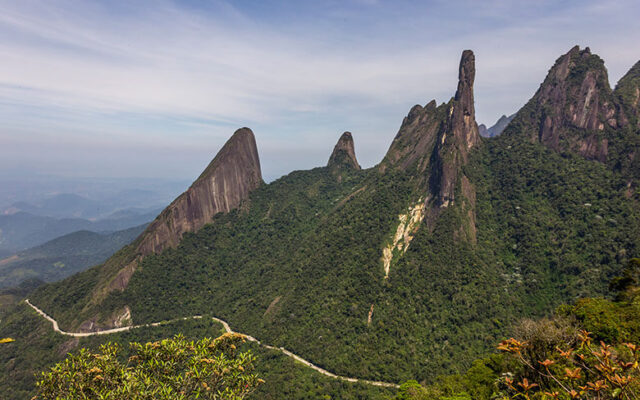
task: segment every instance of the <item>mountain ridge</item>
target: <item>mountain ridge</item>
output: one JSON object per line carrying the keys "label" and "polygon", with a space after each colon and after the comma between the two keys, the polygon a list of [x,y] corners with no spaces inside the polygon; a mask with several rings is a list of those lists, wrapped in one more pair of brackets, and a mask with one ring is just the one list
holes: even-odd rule
{"label": "mountain ridge", "polygon": [[[439,106],[434,101],[410,109],[381,164],[366,170],[344,169],[338,181],[328,167],[296,171],[249,193],[248,206],[218,214],[198,231],[184,234],[177,246],[143,258],[125,286],[97,299],[91,291],[110,280],[107,270],[128,256],[125,250],[104,265],[34,292],[33,299],[65,327],[99,330],[116,324],[136,324],[212,311],[244,331],[304,356],[323,368],[377,380],[433,379],[435,373],[463,368],[488,349],[520,317],[545,315],[564,301],[583,295],[607,295],[606,283],[640,248],[640,213],[634,198],[626,195],[627,172],[612,159],[631,134],[628,125],[606,118],[618,105],[613,92],[605,88],[602,61],[585,50],[573,49],[562,57],[529,102],[518,112],[503,134],[488,141],[479,137],[474,106],[475,55],[465,50],[458,69],[459,81],[455,96]],[[580,142],[594,136],[595,151],[582,150]],[[606,156],[602,162],[598,156],[602,138],[608,140]]]}

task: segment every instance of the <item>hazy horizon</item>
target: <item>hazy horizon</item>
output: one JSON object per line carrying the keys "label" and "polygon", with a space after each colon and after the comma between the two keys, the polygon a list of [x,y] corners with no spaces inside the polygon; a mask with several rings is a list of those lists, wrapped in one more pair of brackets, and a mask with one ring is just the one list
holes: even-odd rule
{"label": "hazy horizon", "polygon": [[42,176],[194,180],[237,128],[248,125],[256,135],[265,181],[270,181],[291,171],[324,165],[342,131],[353,132],[357,156],[364,168],[379,163],[411,106],[433,100],[447,102],[456,90],[458,60],[463,49],[475,50],[477,66],[475,91],[478,122],[491,126],[501,115],[514,113],[531,97],[556,59],[575,45],[588,46],[605,60],[612,86],[640,57],[639,3],[634,1],[505,1],[432,1],[424,2],[360,0],[285,3],[269,1],[168,1],[150,2],[98,1],[0,1],[0,51],[4,57],[0,69],[0,171],[2,176]]}

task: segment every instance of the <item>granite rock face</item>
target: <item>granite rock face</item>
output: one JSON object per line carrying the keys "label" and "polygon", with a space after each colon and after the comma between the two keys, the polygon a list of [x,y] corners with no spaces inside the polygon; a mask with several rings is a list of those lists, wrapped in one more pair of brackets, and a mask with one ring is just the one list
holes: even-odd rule
{"label": "granite rock face", "polygon": [[[464,219],[463,226],[469,240],[475,242],[475,189],[462,171],[462,167],[468,162],[470,151],[479,144],[481,139],[475,117],[473,84],[475,79],[475,56],[471,50],[464,50],[459,66],[458,85],[455,96],[448,103],[437,106],[434,100],[423,107],[419,105],[413,107],[403,121],[399,131],[379,168],[383,174],[387,169],[397,169],[414,174],[426,193],[425,199],[427,224],[431,229],[442,210],[455,204],[457,195],[461,196]],[[462,189],[456,194],[457,187]]]}
{"label": "granite rock face", "polygon": [[443,117],[443,105],[437,107],[434,99],[424,106],[415,105],[404,119],[399,130],[379,167],[379,171],[383,172],[389,168],[407,171],[414,168],[418,174],[425,174],[430,164],[430,159]]}
{"label": "granite rock face", "polygon": [[327,167],[333,170],[346,168],[349,169],[360,170],[361,168],[357,161],[355,153],[354,142],[351,132],[344,132],[339,139],[333,150],[328,162]]}
{"label": "granite rock face", "polygon": [[455,97],[449,106],[447,120],[441,131],[436,145],[434,161],[436,167],[430,181],[431,190],[436,196],[436,205],[446,207],[454,202],[456,186],[462,166],[467,163],[470,150],[479,143],[480,139],[478,128],[475,118],[473,86],[475,77],[475,56],[471,50],[464,50],[459,69],[459,82]]}
{"label": "granite rock face", "polygon": [[195,232],[207,223],[211,222],[215,215],[222,212],[226,213],[238,207],[242,201],[247,199],[250,193],[262,184],[262,179],[259,159],[254,134],[249,128],[243,128],[236,131],[226,143],[198,179],[192,184],[190,188],[170,204],[149,226],[142,235],[137,250],[142,256],[161,252],[168,247],[176,247],[185,232]]}
{"label": "granite rock face", "polygon": [[626,119],[616,102],[608,80],[607,71],[601,58],[591,53],[588,47],[583,50],[576,46],[558,59],[533,97],[516,116],[516,123],[532,126],[530,139],[557,151],[571,150],[588,159],[606,162],[608,154],[609,131],[624,126]]}

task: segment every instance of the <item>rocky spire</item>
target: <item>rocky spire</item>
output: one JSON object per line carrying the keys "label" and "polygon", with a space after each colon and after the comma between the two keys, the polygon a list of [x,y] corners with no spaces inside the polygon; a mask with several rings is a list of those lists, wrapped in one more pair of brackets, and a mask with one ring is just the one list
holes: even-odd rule
{"label": "rocky spire", "polygon": [[360,170],[361,168],[357,161],[354,148],[354,141],[351,132],[344,132],[339,139],[332,152],[327,165],[331,169],[339,169],[346,168]]}
{"label": "rocky spire", "polygon": [[459,80],[456,94],[448,109],[448,118],[440,132],[436,147],[434,161],[434,172],[431,177],[430,182],[431,191],[436,195],[436,206],[448,207],[455,199],[455,189],[462,166],[467,163],[470,150],[481,141],[475,117],[473,86],[475,77],[475,56],[471,50],[465,50],[462,54],[459,69]]}
{"label": "rocky spire", "polygon": [[473,88],[475,77],[475,54],[470,50],[463,51],[459,67],[459,79],[458,86],[455,97],[455,105],[452,116],[452,128],[455,128],[454,135],[458,134],[458,138],[465,147],[470,148],[479,142],[479,135],[477,125],[475,118],[474,95]]}
{"label": "rocky spire", "polygon": [[215,215],[222,212],[226,213],[239,206],[242,201],[248,198],[250,192],[260,186],[262,182],[260,165],[254,133],[248,128],[242,128],[237,130],[190,188],[170,204],[149,226],[142,235],[137,250],[142,256],[154,253],[158,253],[169,247],[176,247],[185,232],[195,232],[207,223],[211,222]]}
{"label": "rocky spire", "polygon": [[[420,185],[425,194],[427,224],[430,230],[434,227],[438,217],[443,209],[460,203],[464,217],[457,235],[475,243],[475,189],[461,169],[468,162],[470,150],[481,142],[475,116],[473,84],[475,79],[475,56],[471,50],[465,50],[462,54],[458,74],[459,80],[455,96],[447,103],[437,106],[434,100],[423,107],[419,105],[414,106],[405,118],[384,159],[379,167],[379,171],[384,173],[389,168],[398,169],[414,175],[416,184]],[[460,198],[456,199],[458,187]]]}

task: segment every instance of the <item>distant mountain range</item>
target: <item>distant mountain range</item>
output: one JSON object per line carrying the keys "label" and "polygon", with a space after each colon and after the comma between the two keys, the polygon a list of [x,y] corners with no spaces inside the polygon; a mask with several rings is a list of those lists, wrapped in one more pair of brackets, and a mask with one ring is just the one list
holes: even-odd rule
{"label": "distant mountain range", "polygon": [[487,137],[488,138],[496,136],[501,134],[507,126],[516,115],[516,114],[509,115],[511,116],[502,115],[494,125],[488,128],[483,124],[478,125],[479,134],[483,137]]}
{"label": "distant mountain range", "polygon": [[0,251],[7,253],[13,253],[42,244],[48,241],[70,233],[82,230],[97,232],[113,232],[145,224],[154,219],[161,210],[149,211],[142,210],[141,214],[133,210],[116,212],[111,217],[94,221],[78,218],[58,218],[35,215],[21,211],[14,214],[0,215]]}
{"label": "distant mountain range", "polygon": [[[35,203],[32,203],[23,201],[15,202],[3,209],[0,215],[11,215],[22,212],[34,215],[56,218],[62,218],[66,219],[75,218],[86,219],[94,221],[100,219],[114,218],[114,214],[123,213],[128,213],[145,214],[156,210],[160,207],[152,205],[158,203],[151,191],[138,191],[127,191],[132,195],[126,199],[121,197],[121,193],[115,198],[110,200],[100,201],[93,200],[76,194],[68,193],[59,194],[45,198]],[[145,201],[134,197],[147,198],[146,207],[137,207],[131,205],[133,204],[139,204]]]}
{"label": "distant mountain range", "polygon": [[[30,212],[40,215],[62,218],[77,217],[90,219],[101,218],[117,210],[131,208],[156,208],[163,207],[185,189],[189,185],[189,181],[163,179],[127,178],[92,178],[45,176],[29,174],[9,174],[0,170],[0,214],[7,212],[11,213],[14,205],[18,210]],[[91,210],[97,203],[100,215],[77,215],[78,211]],[[68,198],[69,202],[59,201]],[[20,208],[29,206],[29,210]],[[46,215],[40,212],[52,213]]]}
{"label": "distant mountain range", "polygon": [[0,260],[0,288],[15,286],[28,279],[36,279],[46,282],[56,281],[92,266],[103,262],[119,249],[133,241],[145,229],[146,224],[116,232],[104,234],[84,230],[71,233],[57,238],[35,247],[21,251],[13,255]]}

